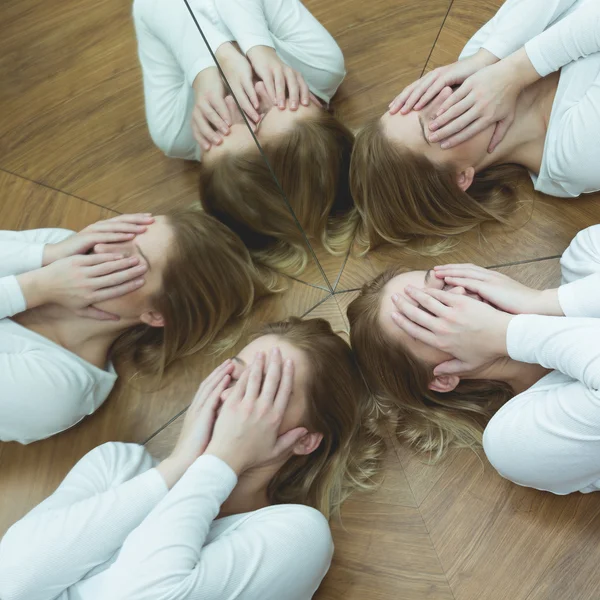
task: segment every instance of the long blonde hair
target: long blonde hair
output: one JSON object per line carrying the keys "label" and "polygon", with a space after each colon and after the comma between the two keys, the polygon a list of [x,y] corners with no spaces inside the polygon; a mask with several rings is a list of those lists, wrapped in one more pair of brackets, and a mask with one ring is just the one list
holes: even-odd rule
{"label": "long blonde hair", "polygon": [[167,266],[163,269],[161,290],[150,300],[154,309],[162,314],[165,322],[164,327],[151,327],[142,323],[121,333],[111,348],[111,358],[130,364],[142,374],[149,373],[161,377],[167,368],[176,360],[210,346],[229,347],[234,344],[243,332],[243,327],[256,300],[275,289],[275,282],[258,270],[240,239],[216,219],[197,209],[173,210],[165,215],[173,231],[173,241],[168,253]]}
{"label": "long blonde hair", "polygon": [[268,489],[270,500],[274,503],[302,503],[318,509],[327,517],[338,514],[341,504],[355,490],[373,490],[377,484],[376,478],[382,467],[385,443],[379,432],[372,398],[358,370],[352,351],[345,341],[333,332],[330,324],[325,319],[291,319],[264,326],[255,336],[274,335],[286,341],[304,352],[309,363],[309,378],[307,382],[308,414],[306,425],[309,429],[323,434],[323,440],[314,452],[305,456],[294,456],[285,463],[271,482]]}
{"label": "long blonde hair", "polygon": [[448,166],[436,165],[426,158],[390,140],[383,132],[380,118],[366,124],[357,134],[350,167],[351,190],[361,219],[357,232],[357,241],[360,246],[371,250],[385,243],[403,246],[418,239],[421,251],[436,254],[447,249],[454,243],[448,238],[467,231],[487,221],[505,222],[516,206],[516,191],[518,180],[524,171],[523,167],[511,164],[495,166],[476,174],[472,184],[466,192],[461,190],[456,181],[455,170]]}
{"label": "long blonde hair", "polygon": [[385,271],[363,286],[360,295],[348,306],[347,315],[349,320],[351,344],[363,373],[372,393],[395,425],[398,438],[421,452],[429,454],[432,459],[439,459],[449,447],[475,447],[481,445],[483,429],[496,410],[515,394],[507,383],[490,380],[462,380],[452,392],[441,393],[429,389],[429,384],[433,379],[433,368],[424,363],[412,354],[409,347],[404,345],[396,338],[386,335],[379,318],[384,288],[391,279],[408,270],[401,266]]}
{"label": "long blonde hair", "polygon": [[[310,239],[320,241],[331,254],[342,254],[349,246],[359,217],[352,211],[353,205],[349,190],[348,171],[354,137],[351,131],[324,109],[318,116],[298,120],[290,130],[263,145],[263,150],[299,222]],[[308,263],[308,252],[304,238],[287,206],[267,164],[256,147],[242,153],[227,153],[214,162],[202,165],[200,173],[200,198],[203,208],[237,233],[249,249],[254,259],[264,265],[290,275],[299,275]]]}

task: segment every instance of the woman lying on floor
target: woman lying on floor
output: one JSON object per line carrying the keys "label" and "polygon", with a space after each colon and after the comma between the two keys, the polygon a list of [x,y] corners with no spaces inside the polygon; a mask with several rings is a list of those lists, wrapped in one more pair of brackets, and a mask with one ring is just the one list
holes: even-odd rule
{"label": "woman lying on floor", "polygon": [[[341,219],[352,206],[348,188],[348,170],[354,135],[325,108],[345,76],[343,55],[332,37],[298,0],[190,0],[190,6],[297,216],[305,231],[333,252],[346,247],[355,225]],[[227,92],[213,59],[183,1],[157,0],[134,0],[134,17],[143,76],[148,125],[155,144],[169,156],[202,161],[200,195],[204,208],[238,233],[256,258],[266,264],[294,275],[306,266],[307,252],[304,239],[285,203],[280,190],[231,96]]]}
{"label": "woman lying on floor", "polygon": [[353,489],[370,487],[382,455],[383,438],[368,431],[369,396],[348,345],[332,331],[327,321],[293,319],[268,326],[232,360],[226,361],[205,380],[187,412],[177,445],[169,457],[158,464],[140,445],[109,443],[94,449],[75,466],[55,493],[12,527],[0,543],[0,596],[4,600],[107,600],[193,600],[283,600],[310,600],[329,568],[333,547],[327,519]]}
{"label": "woman lying on floor", "polygon": [[440,456],[449,445],[472,446],[480,442],[484,425],[483,446],[490,461],[501,475],[519,484],[560,494],[600,490],[600,345],[600,225],[580,231],[561,258],[563,285],[556,289],[535,291],[501,274],[471,265],[447,265],[428,272],[390,270],[366,285],[348,310],[352,344],[371,389],[399,420],[398,435],[421,450]]}
{"label": "woman lying on floor", "polygon": [[[515,182],[524,166],[530,173],[536,190],[558,197],[573,197],[600,189],[597,144],[600,134],[600,3],[596,0],[507,0],[496,15],[468,42],[455,64],[436,69],[404,90],[390,105],[390,110],[381,118],[369,124],[358,134],[352,160],[351,187],[362,218],[361,235],[363,243],[372,248],[386,242],[401,244],[426,235],[431,250],[447,236],[461,233],[487,220],[504,221],[515,206]],[[462,84],[456,91],[450,87]]]}
{"label": "woman lying on floor", "polygon": [[161,375],[176,360],[209,345],[238,321],[248,316],[255,299],[268,291],[241,240],[219,222],[200,211],[184,210],[163,216],[125,215],[91,225],[78,233],[62,229],[43,229],[27,231],[0,231],[0,428],[0,440],[30,443],[67,429],[96,410],[108,396],[117,378],[112,360],[128,361],[141,372]]}

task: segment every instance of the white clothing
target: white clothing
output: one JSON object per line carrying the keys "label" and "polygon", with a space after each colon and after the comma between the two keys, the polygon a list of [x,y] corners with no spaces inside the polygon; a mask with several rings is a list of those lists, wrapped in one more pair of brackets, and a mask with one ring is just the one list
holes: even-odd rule
{"label": "white clothing", "polygon": [[579,232],[561,258],[563,283],[557,294],[565,317],[518,315],[511,320],[507,334],[508,355],[516,361],[540,365],[554,370],[524,392],[514,397],[493,416],[484,432],[483,447],[489,460],[502,476],[518,484],[564,495],[575,491],[588,492],[600,490],[600,321],[600,224]]}
{"label": "white clothing", "polygon": [[[168,156],[200,160],[201,151],[192,134],[191,117],[195,101],[192,85],[199,72],[215,64],[183,0],[134,0],[133,12],[143,76],[146,111],[150,134],[156,145]],[[281,60],[302,74],[309,88],[318,97],[329,103],[345,76],[344,58],[339,47],[327,31],[298,0],[190,0],[190,6],[214,53],[222,43],[236,40],[244,53],[256,45],[264,45],[275,49]]]}
{"label": "white clothing", "polygon": [[539,174],[530,173],[535,189],[546,194],[561,197],[573,197],[600,190],[600,178],[598,140],[600,136],[600,2],[596,0],[507,0],[495,16],[474,35],[464,48],[459,58],[465,58],[483,48],[502,59],[524,46],[532,65],[542,77],[560,69],[560,77],[548,126]]}
{"label": "white clothing", "polygon": [[237,477],[227,464],[212,455],[200,456],[170,492],[155,467],[155,462],[143,447],[135,444],[107,443],[91,451],[73,468],[56,492],[9,529],[0,543],[0,598],[9,600],[309,600],[329,568],[333,550],[331,534],[325,517],[314,509],[299,505],[276,505],[248,513],[217,519],[221,504],[227,499],[237,483]]}
{"label": "white clothing", "polygon": [[15,275],[41,268],[44,245],[61,241],[74,233],[64,229],[40,229],[27,231],[0,231],[0,441],[17,441],[24,444],[49,437],[74,425],[86,416],[96,411],[112,390],[117,376],[111,364],[102,370],[48,339],[20,325],[8,318],[26,309],[26,302]]}

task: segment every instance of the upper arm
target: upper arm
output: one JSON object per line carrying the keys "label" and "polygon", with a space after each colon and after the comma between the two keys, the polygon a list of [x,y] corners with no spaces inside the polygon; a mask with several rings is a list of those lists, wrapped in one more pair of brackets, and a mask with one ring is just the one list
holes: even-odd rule
{"label": "upper arm", "polygon": [[2,396],[0,400],[0,438],[4,441],[17,441],[24,444],[49,437],[74,425],[90,411],[86,401],[93,383],[87,374],[79,372],[70,365],[65,364],[50,353],[39,350],[22,350],[19,346],[19,340],[13,336],[4,336],[0,341],[0,385],[2,389]]}

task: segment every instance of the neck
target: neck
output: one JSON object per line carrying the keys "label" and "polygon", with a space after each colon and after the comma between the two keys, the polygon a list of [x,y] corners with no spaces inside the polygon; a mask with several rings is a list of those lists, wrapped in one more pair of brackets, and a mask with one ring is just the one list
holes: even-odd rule
{"label": "neck", "polygon": [[243,473],[239,478],[236,486],[228,498],[221,507],[219,517],[223,517],[235,514],[239,514],[253,511],[270,505],[267,493],[268,485],[284,463],[278,461],[278,463],[254,468]]}
{"label": "neck", "polygon": [[111,321],[104,321],[81,317],[67,309],[56,305],[45,305],[21,314],[16,320],[23,326],[47,338],[89,362],[100,368],[105,368],[110,348],[119,335],[125,330],[136,324],[129,320]]}
{"label": "neck", "polygon": [[503,357],[475,372],[466,373],[460,377],[464,379],[486,379],[505,382],[511,387],[515,395],[522,393],[538,382],[541,378],[551,372],[551,370],[536,364],[532,364],[515,361],[508,357]]}
{"label": "neck", "polygon": [[502,141],[492,153],[486,153],[479,164],[475,168],[477,173],[489,167],[509,163],[522,165],[532,172],[539,174],[541,165],[548,124],[557,87],[559,74],[557,73],[539,80],[522,91],[517,101],[515,118]]}

